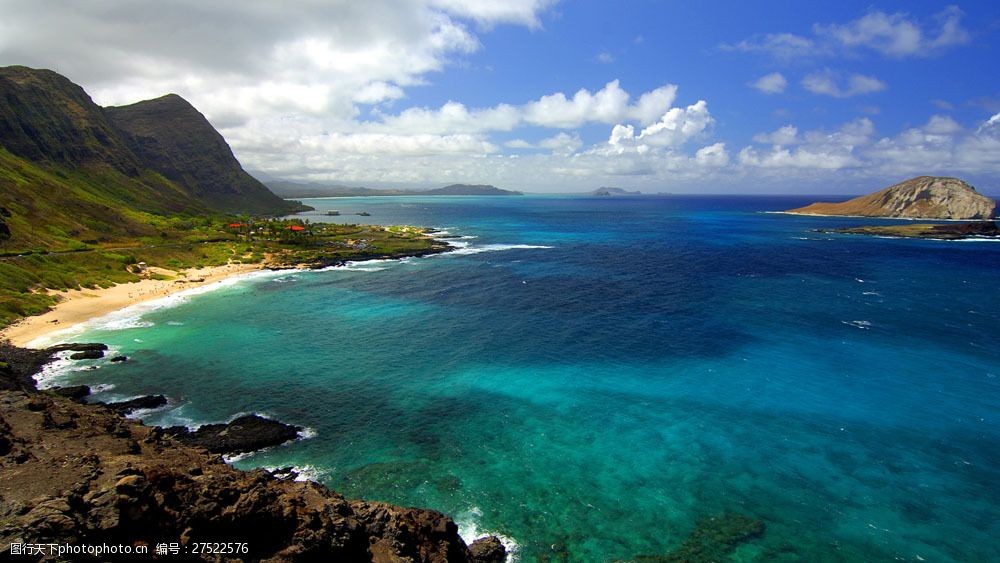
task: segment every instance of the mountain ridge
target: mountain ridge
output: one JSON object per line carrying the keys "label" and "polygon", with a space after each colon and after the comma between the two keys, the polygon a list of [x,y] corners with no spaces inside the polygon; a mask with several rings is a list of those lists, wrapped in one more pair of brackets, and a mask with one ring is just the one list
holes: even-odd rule
{"label": "mountain ridge", "polygon": [[318,197],[354,197],[377,196],[414,196],[459,195],[482,196],[504,196],[523,195],[521,191],[507,190],[486,184],[453,184],[439,188],[427,189],[408,189],[388,188],[382,189],[346,186],[337,184],[331,184],[301,183],[287,180],[271,179],[263,183],[275,193],[287,197],[301,198]]}
{"label": "mountain ridge", "polygon": [[305,206],[293,204],[280,198],[243,170],[226,141],[199,111],[181,96],[171,93],[155,99],[141,101],[130,105],[103,108],[109,119],[124,135],[143,164],[182,186],[186,187],[191,195],[215,210],[230,213],[290,213],[306,210]]}

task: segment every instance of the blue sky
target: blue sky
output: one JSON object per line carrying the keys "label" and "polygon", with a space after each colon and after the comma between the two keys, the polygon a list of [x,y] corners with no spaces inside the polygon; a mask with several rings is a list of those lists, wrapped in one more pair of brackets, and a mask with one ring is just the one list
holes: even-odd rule
{"label": "blue sky", "polygon": [[376,2],[214,2],[176,1],[165,7],[143,2],[61,3],[0,0],[0,62],[56,69],[86,88],[99,104],[123,104],[175,91],[191,101],[221,130],[246,168],[289,179],[378,186],[434,186],[454,182],[488,183],[528,191],[582,191],[609,184],[648,192],[861,193],[919,174],[959,175],[987,193],[1000,193],[1000,81],[997,77],[1000,8],[988,2],[934,3],[677,2],[637,0],[621,2],[558,2],[546,0],[387,0]]}

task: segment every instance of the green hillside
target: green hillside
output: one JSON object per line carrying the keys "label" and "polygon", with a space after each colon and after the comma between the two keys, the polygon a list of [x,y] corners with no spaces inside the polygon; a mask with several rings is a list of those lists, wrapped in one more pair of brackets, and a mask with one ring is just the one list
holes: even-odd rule
{"label": "green hillside", "polygon": [[244,171],[221,135],[192,106],[176,95],[108,110],[95,104],[83,89],[55,72],[15,66],[0,68],[0,328],[22,316],[39,313],[59,300],[55,290],[102,286],[139,279],[130,266],[142,261],[171,268],[224,264],[229,260],[261,260],[264,253],[302,247],[306,241],[279,236],[256,242],[226,227],[232,221],[246,221],[252,215],[282,215],[309,208],[278,198]]}

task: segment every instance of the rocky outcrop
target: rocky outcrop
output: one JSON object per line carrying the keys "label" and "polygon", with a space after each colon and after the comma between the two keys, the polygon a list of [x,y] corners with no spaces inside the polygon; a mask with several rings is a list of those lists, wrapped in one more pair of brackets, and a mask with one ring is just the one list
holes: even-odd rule
{"label": "rocky outcrop", "polygon": [[[0,560],[11,556],[11,544],[102,544],[153,547],[160,543],[179,545],[182,555],[177,560],[275,561],[474,562],[498,561],[495,549],[471,551],[462,540],[453,519],[435,511],[347,499],[315,483],[294,481],[294,473],[273,474],[263,470],[244,472],[225,464],[218,455],[182,444],[159,428],[145,426],[101,406],[80,404],[58,395],[20,387],[26,375],[51,353],[0,346],[0,448]],[[232,542],[226,555],[211,553],[191,554],[199,542]],[[493,539],[476,545],[498,544]]]}
{"label": "rocky outcrop", "polygon": [[910,238],[920,238],[940,240],[959,240],[973,238],[995,238],[1000,237],[1000,229],[995,222],[974,222],[972,223],[921,224],[911,224],[880,226],[870,226],[836,229],[824,229],[819,232],[833,232],[851,234],[862,234],[880,236]]}
{"label": "rocky outcrop", "polygon": [[910,179],[877,192],[839,203],[817,203],[787,211],[788,213],[881,217],[951,219],[990,219],[996,214],[996,202],[976,192],[972,186],[956,178],[923,176]]}
{"label": "rocky outcrop", "polygon": [[212,424],[204,425],[193,431],[183,426],[177,426],[164,429],[164,433],[187,445],[202,447],[213,453],[222,454],[232,454],[250,452],[277,445],[296,439],[303,428],[265,418],[254,414],[239,417],[226,424]]}
{"label": "rocky outcrop", "polygon": [[[0,549],[8,552],[12,543],[124,544],[154,546],[158,543],[177,543],[187,550],[199,542],[237,542],[237,548],[224,559],[236,561],[424,561],[447,562],[475,561],[452,520],[437,512],[372,502],[350,501],[314,483],[279,479],[262,470],[243,472],[226,465],[218,457],[179,445],[160,431],[123,418],[107,410],[79,404],[55,396],[17,391],[0,392],[0,429]],[[185,559],[217,560],[213,553]]]}
{"label": "rocky outcrop", "polygon": [[99,403],[120,414],[125,415],[141,409],[152,409],[161,407],[167,405],[168,401],[164,395],[148,395],[124,401],[108,403]]}

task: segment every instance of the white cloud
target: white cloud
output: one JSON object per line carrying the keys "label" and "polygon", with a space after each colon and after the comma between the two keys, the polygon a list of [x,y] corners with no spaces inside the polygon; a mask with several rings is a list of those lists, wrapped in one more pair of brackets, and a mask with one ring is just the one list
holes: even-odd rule
{"label": "white cloud", "polygon": [[505,147],[517,149],[531,149],[535,148],[535,145],[523,139],[513,139],[504,143]]}
{"label": "white cloud", "polygon": [[826,95],[834,97],[843,98],[872,93],[884,90],[888,87],[884,82],[874,77],[857,74],[853,74],[848,77],[846,86],[840,86],[840,76],[835,72],[828,70],[808,74],[802,81],[802,86],[807,90],[815,94]]}
{"label": "white cloud", "polygon": [[169,9],[154,10],[151,4],[126,0],[75,3],[60,9],[30,0],[4,0],[0,37],[0,64],[16,64],[55,69],[81,85],[102,105],[125,104],[175,91],[189,100],[212,120],[221,115],[226,124],[244,123],[254,119],[274,119],[301,112],[336,120],[351,120],[358,112],[357,104],[375,104],[404,98],[406,88],[424,83],[430,73],[438,72],[482,46],[467,22],[482,27],[510,24],[538,27],[540,14],[554,2],[547,0],[386,0],[378,2],[315,2],[311,0],[290,0],[281,4],[227,0],[204,2],[187,0],[171,3]]}
{"label": "white cloud", "polygon": [[538,14],[556,2],[552,0],[431,0],[430,4],[458,16],[471,18],[482,24],[489,26],[498,23],[512,23],[525,25],[534,28],[541,27]]}
{"label": "white cloud", "polygon": [[536,101],[528,103],[524,108],[524,118],[527,123],[546,127],[569,128],[577,127],[587,122],[597,122],[612,123],[621,119],[627,113],[629,94],[621,89],[618,80],[614,80],[597,92],[592,93],[585,89],[578,90],[571,99],[561,92],[544,96]]}
{"label": "white cloud", "polygon": [[935,115],[930,118],[928,122],[923,128],[927,133],[938,135],[953,135],[962,131],[963,127],[950,117],[939,115]]}
{"label": "white cloud", "polygon": [[818,49],[817,44],[811,39],[791,33],[776,33],[755,36],[744,40],[734,45],[726,44],[721,45],[722,49],[727,51],[760,52],[768,54],[778,59],[790,59],[800,57],[806,54],[815,54]]}
{"label": "white cloud", "polygon": [[956,6],[951,6],[927,21],[922,22],[905,13],[898,12],[890,14],[882,11],[873,11],[849,23],[813,24],[811,37],[786,32],[757,35],[734,44],[721,44],[722,50],[749,52],[760,52],[782,60],[798,58],[843,55],[869,50],[891,58],[917,57],[930,56],[947,48],[968,43],[971,36],[961,23],[964,14]]}
{"label": "white cloud", "polygon": [[779,72],[775,72],[763,76],[749,85],[754,88],[766,94],[774,94],[784,92],[787,86],[787,79]]}
{"label": "white cloud", "polygon": [[595,56],[594,60],[599,63],[606,64],[614,63],[615,59],[611,54],[607,52],[602,52]]}
{"label": "white cloud", "polygon": [[595,93],[582,88],[571,99],[561,92],[547,95],[520,106],[502,104],[489,108],[469,109],[459,102],[449,101],[438,109],[422,108],[409,108],[394,116],[375,112],[381,121],[360,123],[359,127],[367,131],[446,134],[444,133],[480,133],[494,131],[510,131],[520,126],[531,125],[552,128],[572,129],[594,122],[609,124],[631,119],[643,125],[654,123],[668,111],[676,97],[677,85],[666,85],[642,94],[634,104],[629,103],[631,96],[614,80]]}
{"label": "white cloud", "polygon": [[632,125],[618,124],[612,129],[608,143],[612,150],[619,153],[634,151],[644,153],[655,147],[677,147],[702,134],[714,121],[708,110],[707,104],[703,99],[685,108],[674,107],[664,113],[660,120],[642,129],[639,135],[635,135],[635,129]]}
{"label": "white cloud", "polygon": [[725,148],[725,143],[720,142],[707,146],[703,147],[696,152],[695,157],[695,161],[700,165],[704,167],[721,167],[726,166],[729,162],[729,156]]}
{"label": "white cloud", "polygon": [[858,19],[843,25],[834,24],[813,26],[817,36],[829,38],[846,49],[869,49],[891,57],[925,56],[943,48],[967,43],[971,35],[960,25],[963,14],[957,7],[951,6],[935,17],[938,24],[935,30],[930,29],[904,13],[889,14],[879,11],[872,12]]}
{"label": "white cloud", "polygon": [[552,137],[544,139],[538,143],[538,147],[550,150],[555,153],[562,154],[571,154],[581,147],[583,144],[578,134],[570,135],[564,132],[561,132]]}
{"label": "white cloud", "polygon": [[[786,170],[790,174],[813,174],[837,170],[851,170],[854,174],[894,178],[923,174],[996,174],[1000,166],[1000,113],[982,124],[972,132],[948,116],[932,115],[924,125],[904,130],[894,136],[877,138],[874,124],[867,118],[858,119],[844,124],[834,131],[815,130],[800,134],[795,126],[789,125],[770,133],[763,133],[754,137],[756,143],[773,145],[768,149],[755,146],[744,147],[736,158],[743,169]],[[785,144],[796,145],[790,149]]]}
{"label": "white cloud", "polygon": [[798,142],[798,129],[793,125],[786,125],[770,133],[761,133],[754,136],[753,139],[756,143],[777,145],[781,146],[794,144]]}

